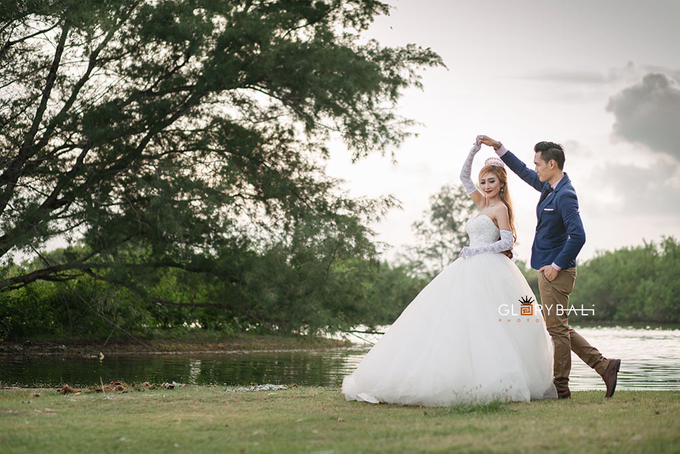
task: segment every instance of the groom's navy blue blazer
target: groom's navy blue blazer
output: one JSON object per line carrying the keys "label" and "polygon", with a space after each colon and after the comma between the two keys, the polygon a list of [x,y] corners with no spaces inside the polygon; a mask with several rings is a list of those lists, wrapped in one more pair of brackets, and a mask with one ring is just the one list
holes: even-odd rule
{"label": "groom's navy blue blazer", "polygon": [[576,258],[585,243],[586,238],[579,212],[577,195],[567,174],[560,180],[554,190],[548,182],[541,182],[536,172],[530,169],[510,151],[500,150],[506,152],[500,157],[518,176],[542,194],[537,207],[537,224],[535,236],[532,248],[531,265],[536,270],[553,263],[564,269],[576,266]]}

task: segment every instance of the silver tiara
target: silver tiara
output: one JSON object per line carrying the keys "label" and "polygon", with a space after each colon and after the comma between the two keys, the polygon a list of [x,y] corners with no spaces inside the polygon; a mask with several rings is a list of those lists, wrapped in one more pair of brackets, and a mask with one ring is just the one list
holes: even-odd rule
{"label": "silver tiara", "polygon": [[485,162],[485,166],[488,165],[502,167],[504,168],[505,166],[503,162],[500,158],[496,157],[489,157]]}

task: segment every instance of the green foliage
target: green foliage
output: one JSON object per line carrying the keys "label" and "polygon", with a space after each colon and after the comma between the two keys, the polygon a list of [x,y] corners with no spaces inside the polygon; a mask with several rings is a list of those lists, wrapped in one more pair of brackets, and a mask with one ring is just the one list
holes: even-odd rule
{"label": "green foliage", "polygon": [[410,271],[405,265],[391,265],[386,262],[382,262],[379,273],[371,283],[373,292],[371,305],[376,309],[376,315],[367,320],[367,324],[373,324],[384,325],[393,323],[403,311],[413,300],[429,281],[424,278],[418,278],[410,276]]}
{"label": "green foliage", "polygon": [[430,207],[423,213],[422,220],[414,223],[412,227],[416,244],[407,248],[400,258],[407,266],[413,275],[432,279],[447,265],[457,258],[462,248],[468,244],[468,239],[465,230],[465,223],[472,215],[475,210],[475,204],[461,185],[444,185],[439,192],[430,197]]}
{"label": "green foliage", "polygon": [[85,276],[71,282],[67,285],[50,282],[37,282],[32,285],[10,292],[0,293],[0,338],[79,337],[105,337],[113,332],[122,333],[116,327],[125,327],[140,335],[149,322],[149,313],[136,304],[136,296],[123,288],[114,288],[104,283]]}
{"label": "green foliage", "polygon": [[[0,338],[53,337],[106,337],[113,332],[117,336],[130,334],[143,335],[156,330],[184,330],[190,327],[223,332],[229,334],[246,331],[314,334],[321,331],[348,330],[357,325],[373,326],[391,323],[417,294],[424,282],[408,276],[403,268],[353,256],[353,251],[341,251],[341,242],[333,242],[326,238],[324,244],[314,248],[307,246],[296,249],[279,244],[258,253],[244,249],[225,251],[211,260],[213,272],[196,273],[174,268],[145,270],[143,276],[131,277],[124,268],[111,269],[98,279],[88,276],[82,276],[67,283],[40,282],[9,292],[0,293]],[[133,278],[135,287],[111,286],[108,281],[118,282]],[[64,255],[64,250],[56,250],[51,256]],[[27,270],[36,267],[36,263],[27,265]]]}
{"label": "green foliage", "polygon": [[659,244],[647,242],[642,246],[602,252],[587,262],[579,265],[576,285],[571,297],[571,303],[578,307],[595,308],[595,320],[601,320],[627,322],[648,322],[675,323],[680,322],[680,245],[674,237],[664,238]]}
{"label": "green foliage", "polygon": [[350,200],[337,190],[337,182],[325,176],[322,162],[328,155],[323,143],[333,134],[343,138],[357,158],[402,142],[410,122],[395,115],[395,105],[403,89],[419,84],[417,69],[442,63],[431,50],[415,47],[385,48],[372,41],[363,44],[358,37],[378,13],[387,13],[387,5],[373,0],[283,1],[196,0],[79,2],[22,2],[0,18],[0,77],[3,89],[0,93],[0,231],[0,255],[38,249],[52,238],[84,239],[90,255],[73,257],[71,262],[50,264],[61,268],[1,282],[1,287],[15,287],[68,270],[99,269],[132,243],[150,248],[154,259],[183,263],[218,250],[234,239],[290,238],[302,218],[306,224],[330,225],[341,215],[363,221],[389,206],[389,200],[372,203]]}
{"label": "green foliage", "polygon": [[[88,332],[101,332],[96,323],[114,325],[122,312],[131,326],[178,326],[188,322],[234,329],[312,330],[355,323],[372,293],[366,279],[380,271],[368,225],[393,205],[392,199],[354,200],[339,191],[338,182],[325,175],[326,141],[332,137],[342,138],[356,160],[374,151],[384,153],[408,136],[411,121],[396,115],[396,104],[404,88],[420,86],[418,70],[443,64],[435,52],[412,45],[390,49],[360,36],[378,14],[386,14],[389,6],[376,0],[177,0],[153,1],[113,0],[90,2],[36,0],[4,6],[0,18],[0,257],[0,291],[19,290],[1,295],[5,320],[39,316],[20,315],[18,300],[55,309],[60,301],[94,317],[92,324],[70,325]],[[62,240],[71,246],[20,268],[10,262],[20,252],[36,255],[49,240]],[[70,281],[94,309],[84,308],[64,281]],[[45,319],[45,326],[68,326]],[[23,289],[37,281],[41,287]],[[36,297],[38,290],[52,296]]]}

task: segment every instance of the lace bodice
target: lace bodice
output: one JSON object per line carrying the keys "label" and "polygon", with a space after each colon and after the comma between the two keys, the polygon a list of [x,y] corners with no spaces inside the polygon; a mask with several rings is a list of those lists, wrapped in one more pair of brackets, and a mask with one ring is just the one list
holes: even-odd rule
{"label": "lace bodice", "polygon": [[499,240],[500,236],[500,231],[493,222],[487,215],[482,214],[467,221],[466,225],[466,229],[470,242],[469,247],[478,247],[488,245]]}

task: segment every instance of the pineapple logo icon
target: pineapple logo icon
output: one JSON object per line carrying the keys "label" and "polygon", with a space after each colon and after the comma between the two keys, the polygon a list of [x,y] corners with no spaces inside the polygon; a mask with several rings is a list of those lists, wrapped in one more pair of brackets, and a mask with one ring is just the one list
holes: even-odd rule
{"label": "pineapple logo icon", "polygon": [[533,314],[533,307],[532,303],[534,302],[533,298],[528,296],[527,296],[520,298],[519,302],[521,303],[520,311],[520,315],[525,316],[532,316]]}

